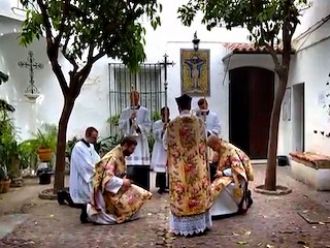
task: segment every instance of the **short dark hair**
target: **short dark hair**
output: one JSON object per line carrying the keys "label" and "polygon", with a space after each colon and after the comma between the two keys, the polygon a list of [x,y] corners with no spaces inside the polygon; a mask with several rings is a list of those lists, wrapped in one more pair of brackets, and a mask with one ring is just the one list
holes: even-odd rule
{"label": "short dark hair", "polygon": [[96,128],[92,127],[88,127],[85,131],[85,135],[86,137],[90,137],[90,135],[94,132],[98,133],[98,130]]}
{"label": "short dark hair", "polygon": [[167,111],[168,114],[169,112],[169,108],[167,107],[162,107],[161,109],[161,113],[165,112],[165,108]]}
{"label": "short dark hair", "polygon": [[187,103],[183,103],[178,106],[179,109],[182,110],[191,110],[191,102]]}
{"label": "short dark hair", "polygon": [[135,145],[136,147],[137,143],[136,138],[132,136],[125,136],[122,140],[120,144],[122,146],[124,146],[126,143],[128,146]]}
{"label": "short dark hair", "polygon": [[204,98],[200,98],[198,101],[198,106],[202,106],[205,102],[207,105],[207,100]]}

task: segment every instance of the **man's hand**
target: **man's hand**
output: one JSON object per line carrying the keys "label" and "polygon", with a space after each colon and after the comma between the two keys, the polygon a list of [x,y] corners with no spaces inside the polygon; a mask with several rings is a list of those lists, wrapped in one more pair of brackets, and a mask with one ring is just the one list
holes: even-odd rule
{"label": "man's hand", "polygon": [[128,188],[131,186],[131,181],[129,179],[125,178],[123,180],[123,187],[127,189]]}
{"label": "man's hand", "polygon": [[168,125],[168,123],[165,123],[163,126],[163,131],[165,131]]}
{"label": "man's hand", "polygon": [[136,118],[137,112],[135,111],[133,111],[130,118],[132,120]]}
{"label": "man's hand", "polygon": [[221,171],[217,171],[215,177],[222,177],[223,176],[223,172]]}
{"label": "man's hand", "polygon": [[216,152],[213,153],[212,162],[218,162],[220,158],[219,159],[219,154]]}

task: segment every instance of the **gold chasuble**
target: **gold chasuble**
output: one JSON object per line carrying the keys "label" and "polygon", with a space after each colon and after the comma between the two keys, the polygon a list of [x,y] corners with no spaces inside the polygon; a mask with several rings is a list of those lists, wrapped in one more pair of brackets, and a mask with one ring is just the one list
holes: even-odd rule
{"label": "gold chasuble", "polygon": [[210,207],[210,184],[209,173],[206,158],[205,130],[203,121],[199,118],[191,115],[180,116],[170,122],[167,128],[168,165],[169,177],[170,199],[170,208],[172,214],[179,217],[197,215],[206,212]]}
{"label": "gold chasuble", "polygon": [[236,188],[234,197],[241,198],[240,185],[240,181],[242,178],[245,182],[254,180],[253,169],[249,157],[242,151],[233,145],[223,140],[221,142],[221,147],[219,151],[217,151],[219,155],[219,159],[217,169],[217,171],[221,171],[230,168],[233,175],[229,177],[227,176],[218,177],[212,182],[211,187],[212,199],[215,200],[226,186],[233,182],[235,182]]}
{"label": "gold chasuble", "polygon": [[97,197],[101,191],[106,208],[106,213],[114,216],[117,223],[121,223],[128,220],[141,208],[145,201],[151,198],[152,194],[142,188],[132,184],[129,188],[120,187],[119,192],[115,194],[106,190],[106,184],[114,177],[123,178],[126,172],[125,158],[124,157],[122,147],[119,145],[104,156],[99,163],[96,164],[95,169],[95,174],[93,178],[93,195],[92,202],[93,210],[97,212],[101,210],[98,203],[101,201]]}

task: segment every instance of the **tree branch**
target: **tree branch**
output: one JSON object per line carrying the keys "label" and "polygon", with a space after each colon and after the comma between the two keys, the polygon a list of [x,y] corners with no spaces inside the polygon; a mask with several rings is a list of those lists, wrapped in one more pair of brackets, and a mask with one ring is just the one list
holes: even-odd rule
{"label": "tree branch", "polygon": [[93,57],[95,47],[95,43],[92,41],[89,48],[87,59],[87,65],[90,61],[91,63],[91,60]]}
{"label": "tree branch", "polygon": [[62,70],[61,67],[58,62],[58,55],[59,45],[55,45],[53,38],[52,32],[51,31],[52,27],[50,22],[50,18],[47,12],[47,7],[44,3],[43,0],[37,0],[37,2],[40,8],[43,19],[43,23],[46,30],[47,52],[47,54],[50,60],[52,67],[53,70],[59,82],[63,95],[66,97],[68,93],[68,86]]}
{"label": "tree branch", "polygon": [[74,99],[78,97],[81,89],[91,70],[93,65],[92,63],[87,63],[84,67],[73,76],[70,81],[70,94]]}
{"label": "tree branch", "polygon": [[66,97],[67,97],[69,89],[68,85],[65,78],[60,65],[59,64],[57,60],[52,61],[51,59],[52,68],[59,82],[62,92],[65,98]]}
{"label": "tree branch", "polygon": [[67,47],[70,40],[70,33],[69,33],[67,38],[66,39],[62,49],[62,53],[65,58],[72,64],[73,68],[73,70],[69,72],[70,76],[70,78],[78,71],[79,67],[74,58],[75,57],[70,56],[67,52]]}
{"label": "tree branch", "polygon": [[48,14],[47,11],[47,7],[44,3],[43,0],[37,0],[37,2],[40,8],[42,16],[44,20],[44,24],[46,31],[46,38],[50,40],[53,44],[53,35],[51,31],[52,27],[49,19],[50,19]]}
{"label": "tree branch", "polygon": [[100,51],[97,55],[91,58],[91,62],[94,63],[101,58],[107,54],[103,51]]}
{"label": "tree branch", "polygon": [[270,54],[272,58],[275,65],[275,69],[279,69],[281,66],[279,59],[278,59],[276,51],[275,52],[274,47],[270,46],[269,44],[265,43],[265,46],[267,50]]}
{"label": "tree branch", "polygon": [[62,4],[62,8],[63,12],[61,22],[59,28],[59,33],[55,38],[55,44],[58,45],[59,45],[62,38],[65,27],[65,22],[69,14],[69,7],[70,3],[69,0],[63,0]]}

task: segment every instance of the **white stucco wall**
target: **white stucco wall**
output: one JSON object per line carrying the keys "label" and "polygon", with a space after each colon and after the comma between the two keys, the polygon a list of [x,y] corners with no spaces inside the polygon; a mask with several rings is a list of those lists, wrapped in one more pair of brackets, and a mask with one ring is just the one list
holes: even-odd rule
{"label": "white stucco wall", "polygon": [[[33,43],[32,45],[26,48],[18,44],[18,33],[13,34],[8,34],[0,37],[0,69],[4,72],[9,74],[9,81],[0,87],[0,97],[5,99],[15,106],[16,110],[13,115],[14,120],[19,132],[19,136],[23,139],[27,138],[43,123],[57,124],[59,119],[63,104],[63,97],[57,79],[51,69],[46,54],[45,41],[42,39]],[[108,100],[108,78],[107,58],[95,64],[90,76],[83,87],[81,93],[76,102],[68,126],[68,138],[77,135],[82,136],[87,126],[94,126],[99,129],[103,135],[107,135],[107,128],[106,121],[109,115]],[[28,101],[24,95],[24,92],[28,85],[29,79],[29,74],[28,69],[20,68],[17,64],[18,61],[26,61],[30,50],[34,52],[34,56],[36,60],[44,65],[44,69],[35,71],[34,79],[41,94],[35,103]],[[61,65],[66,70],[71,67],[65,60],[61,59]]]}
{"label": "white stucco wall", "polygon": [[[9,79],[7,83],[0,86],[0,97],[5,99],[16,108],[16,110],[13,115],[19,134],[22,139],[27,138],[31,133],[35,131],[35,125],[45,120],[42,115],[41,119],[38,115],[39,110],[37,106],[41,104],[42,101],[35,104],[28,101],[24,96],[24,92],[28,85],[29,81],[29,74],[28,69],[21,68],[17,65],[18,61],[26,61],[27,59],[29,49],[35,53],[36,61],[44,64],[44,69],[35,72],[35,78],[36,86],[43,92],[39,100],[43,99],[45,94],[43,90],[45,87],[50,93],[53,89],[54,85],[52,82],[56,80],[53,75],[49,73],[49,64],[44,52],[45,50],[43,41],[36,42],[32,45],[26,48],[18,45],[18,33],[12,33],[0,37],[0,69],[9,75]],[[51,111],[57,115],[58,109],[55,109]],[[47,85],[43,84],[44,81]]]}
{"label": "white stucco wall", "polygon": [[[155,31],[147,25],[147,33],[145,50],[147,55],[146,63],[156,63],[162,60],[165,53],[169,54],[169,60],[176,62],[175,66],[168,69],[168,101],[173,117],[178,113],[174,97],[181,95],[180,68],[180,48],[192,48],[193,33],[197,31],[201,49],[210,49],[210,63],[211,95],[208,99],[210,108],[220,116],[222,127],[222,136],[228,139],[228,118],[229,114],[228,99],[228,70],[243,66],[259,66],[273,71],[273,63],[269,55],[235,55],[231,57],[229,65],[221,59],[230,52],[223,47],[222,42],[247,42],[248,31],[236,28],[231,31],[218,28],[210,32],[196,20],[191,27],[184,27],[176,17],[177,7],[186,1],[171,1],[170,5],[163,0],[162,26]],[[0,33],[5,33],[0,38],[0,70],[9,73],[10,77],[9,82],[0,87],[0,97],[3,97],[16,107],[14,117],[16,124],[20,129],[20,137],[25,138],[42,123],[57,123],[61,112],[63,101],[62,94],[56,79],[49,65],[45,50],[45,44],[43,40],[38,41],[27,48],[18,45],[17,34],[6,34],[12,32],[18,25],[18,21],[12,21],[11,24],[5,23],[11,18],[5,18],[0,24]],[[330,61],[326,51],[330,51],[330,40],[325,40],[313,46],[318,40],[322,40],[330,34],[328,23],[297,43],[298,49],[303,49],[293,57],[289,81],[289,85],[305,82],[305,150],[317,150],[329,154],[330,140],[319,134],[314,134],[312,130],[323,130],[329,134],[329,117],[324,109],[320,106],[319,97],[326,92],[326,82],[330,80],[329,75]],[[104,57],[95,64],[86,82],[76,103],[69,122],[68,131],[68,138],[75,135],[82,136],[85,128],[92,125],[99,129],[103,138],[109,134],[106,121],[109,116],[109,80],[108,63],[115,61]],[[36,71],[35,76],[36,84],[42,95],[35,104],[28,103],[23,94],[28,82],[28,70],[17,67],[17,62],[26,59],[29,50],[33,51],[38,62],[42,62],[46,68]],[[296,37],[311,25],[330,13],[330,0],[314,1],[313,6],[305,11],[302,20],[302,24],[298,27]],[[292,150],[293,134],[292,121],[280,122],[279,154],[287,154]],[[0,15],[18,18],[11,11],[11,5],[9,0],[0,0]],[[71,66],[62,59],[62,67],[68,70]],[[193,100],[194,107],[196,107],[197,98]]]}
{"label": "white stucco wall", "polygon": [[[325,96],[330,92],[330,87],[325,84],[330,81],[330,60],[329,56],[330,46],[330,22],[328,21],[316,30],[307,33],[301,38],[295,41],[296,54],[292,60],[289,81],[289,88],[296,84],[304,83],[305,87],[305,128],[304,132],[305,138],[305,150],[318,152],[330,155],[330,139],[319,133],[323,130],[327,135],[330,131],[329,125],[330,123],[330,116],[328,110],[322,106],[330,104],[330,98]],[[309,30],[315,23],[319,23],[325,17],[330,14],[330,1],[323,0],[313,1],[312,7],[303,12],[301,19],[301,25],[298,26],[295,37],[301,37],[302,32]],[[295,138],[294,121],[281,121],[280,126],[279,153],[286,154],[295,150],[294,143]],[[295,114],[294,102],[292,104],[292,115]],[[315,129],[319,132],[317,134],[313,133]]]}
{"label": "white stucco wall", "polygon": [[[162,26],[155,31],[146,23],[147,33],[145,50],[147,57],[145,63],[156,63],[161,61],[166,52],[169,56],[169,60],[176,62],[175,66],[168,69],[168,102],[174,116],[178,113],[174,97],[181,95],[180,68],[180,48],[192,48],[193,33],[197,30],[197,36],[201,39],[200,48],[210,49],[210,60],[211,95],[208,99],[210,108],[219,114],[221,120],[223,137],[228,137],[228,82],[224,82],[225,65],[221,59],[228,53],[221,43],[230,41],[241,42],[247,41],[247,32],[241,29],[234,29],[230,32],[224,29],[215,29],[210,32],[196,20],[191,27],[184,27],[177,18],[177,9],[183,1],[167,2],[163,1]],[[16,33],[0,37],[0,69],[10,74],[10,79],[8,83],[0,88],[0,94],[14,104],[17,110],[14,115],[17,126],[21,128],[21,136],[24,138],[29,136],[31,132],[42,123],[57,123],[62,109],[63,99],[58,83],[48,63],[43,40],[36,42],[29,48],[19,47]],[[99,129],[103,137],[109,134],[106,122],[109,116],[109,80],[108,63],[116,60],[104,58],[95,64],[86,82],[76,103],[69,122],[68,131],[68,138],[77,135],[82,136],[84,130],[87,126],[92,125]],[[41,96],[35,104],[27,103],[23,94],[28,82],[28,71],[17,66],[17,62],[27,57],[28,50],[32,50],[35,54],[36,59],[44,64],[45,68],[35,73],[36,84],[41,92]],[[1,14],[8,16],[15,16],[11,10],[12,4],[7,1],[1,1],[2,10]],[[0,27],[0,32],[7,33],[6,29],[13,27],[3,23]],[[62,68],[69,69],[70,65],[62,59]],[[35,114],[29,114],[28,106],[35,109]],[[193,99],[195,105],[197,99]]]}
{"label": "white stucco wall", "polygon": [[[330,81],[329,72],[330,74],[330,58],[327,53],[330,49],[330,40],[328,40],[298,53],[292,64],[289,82],[292,84],[305,83],[305,151],[314,151],[324,153],[330,155],[330,139],[320,134],[320,131],[324,131],[327,135],[330,131],[330,119],[329,110],[330,98],[325,96],[330,92],[330,87],[325,84]],[[293,134],[292,127],[282,131],[285,138]],[[318,134],[314,134],[314,130],[318,130]],[[327,108],[324,108],[323,105],[327,105]]]}

